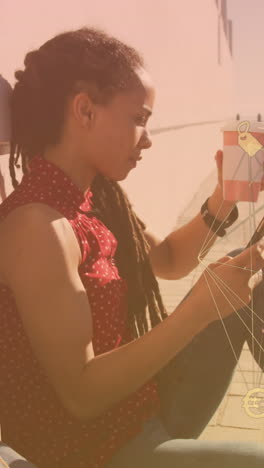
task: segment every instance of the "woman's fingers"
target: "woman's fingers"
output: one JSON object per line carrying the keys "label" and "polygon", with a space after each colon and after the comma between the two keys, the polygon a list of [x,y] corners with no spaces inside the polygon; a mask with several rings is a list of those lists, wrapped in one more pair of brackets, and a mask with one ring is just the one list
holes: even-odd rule
{"label": "woman's fingers", "polygon": [[245,284],[251,289],[255,288],[263,279],[262,270],[264,267],[264,261],[260,254],[259,250],[261,250],[256,246],[252,246],[255,248],[251,248],[251,253],[248,248],[236,257],[225,256],[217,260],[217,262],[211,263],[208,267],[213,271],[220,266],[229,262],[228,266],[233,270],[229,271],[235,275],[238,273],[238,268],[240,271],[240,282],[241,280],[241,274],[243,275],[243,279]]}
{"label": "woman's fingers", "polygon": [[218,267],[222,264],[226,263],[228,261],[234,257],[229,256],[225,256],[217,260],[217,262],[210,263],[208,266],[209,268],[213,270]]}
{"label": "woman's fingers", "polygon": [[250,289],[254,289],[258,284],[260,284],[263,279],[263,273],[261,268],[259,271],[258,271],[250,277],[248,284],[248,285]]}
{"label": "woman's fingers", "polygon": [[223,159],[223,152],[222,150],[218,150],[215,156],[216,163],[217,162],[222,163]]}
{"label": "woman's fingers", "polygon": [[237,267],[243,269],[250,276],[255,273],[262,268],[264,268],[264,243],[261,241],[256,244],[248,248],[243,251],[238,255],[230,260],[230,264],[232,264]]}

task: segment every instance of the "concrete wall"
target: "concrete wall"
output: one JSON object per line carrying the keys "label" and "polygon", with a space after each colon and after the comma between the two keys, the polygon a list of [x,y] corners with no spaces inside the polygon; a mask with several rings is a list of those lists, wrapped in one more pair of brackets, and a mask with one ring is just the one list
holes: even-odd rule
{"label": "concrete wall", "polygon": [[[9,52],[1,63],[1,73],[13,86],[14,82],[14,70],[22,67],[25,53],[37,47],[55,34],[64,30],[79,27],[85,24],[100,26],[139,49],[143,54],[156,85],[157,95],[153,116],[150,120],[150,128],[155,129],[185,123],[227,119],[234,115],[233,100],[233,69],[228,38],[225,32],[225,26],[228,16],[224,2],[212,0],[204,0],[200,3],[196,0],[166,0],[154,2],[150,0],[127,2],[99,0],[93,3],[76,0],[74,9],[67,4],[58,1],[52,7],[52,18],[48,13],[47,2],[32,3],[30,13],[34,21],[21,22],[21,15],[26,13],[26,6],[18,5],[15,12],[11,7],[5,11],[5,23],[2,29],[5,40],[0,45],[0,52],[8,47]],[[144,154],[144,159],[123,183],[139,210],[153,229],[160,228],[160,233],[166,232],[170,225],[174,225],[177,215],[192,196],[201,181],[212,168],[214,163],[213,156],[215,151],[221,144],[221,135],[218,127],[207,126],[188,128],[173,132],[162,133],[153,137],[153,147]],[[6,193],[10,190],[6,161],[0,156],[0,169],[6,181]],[[11,41],[15,30],[16,40]],[[146,192],[146,180],[149,186]]]}

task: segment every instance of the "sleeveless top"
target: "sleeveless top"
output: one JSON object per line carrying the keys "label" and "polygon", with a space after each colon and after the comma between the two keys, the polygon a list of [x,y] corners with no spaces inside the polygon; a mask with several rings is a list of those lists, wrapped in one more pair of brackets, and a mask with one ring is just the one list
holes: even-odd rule
{"label": "sleeveless top", "polygon": [[[0,419],[3,441],[41,468],[99,468],[107,465],[114,453],[141,430],[143,423],[159,410],[160,404],[156,379],[151,379],[137,391],[113,406],[102,415],[85,422],[77,420],[64,408],[36,357],[26,333],[11,289],[0,282],[0,321],[1,325],[0,344]],[[93,346],[95,355],[102,354],[131,341],[127,320],[128,302],[127,296],[128,288],[126,280],[120,277],[113,258],[117,247],[117,240],[101,221],[92,215],[92,193],[89,189],[85,195],[61,169],[41,156],[35,156],[30,164],[30,172],[23,176],[21,183],[4,201],[0,206],[0,221],[17,207],[34,202],[46,204],[60,212],[70,223],[80,246],[82,257],[79,273],[90,303],[93,322]],[[27,288],[30,294],[30,283]]]}

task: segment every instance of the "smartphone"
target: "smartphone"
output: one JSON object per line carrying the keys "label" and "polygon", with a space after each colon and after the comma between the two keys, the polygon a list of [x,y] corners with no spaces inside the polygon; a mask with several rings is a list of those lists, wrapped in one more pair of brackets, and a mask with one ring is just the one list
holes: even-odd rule
{"label": "smartphone", "polygon": [[256,230],[251,238],[249,242],[245,248],[247,248],[259,241],[264,235],[264,217],[263,217],[258,226]]}

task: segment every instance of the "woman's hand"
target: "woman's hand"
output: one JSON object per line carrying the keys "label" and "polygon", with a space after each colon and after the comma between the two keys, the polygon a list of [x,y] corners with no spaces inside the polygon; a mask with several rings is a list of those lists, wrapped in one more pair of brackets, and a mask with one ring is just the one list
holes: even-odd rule
{"label": "woman's hand", "polygon": [[250,287],[248,284],[251,277],[259,270],[264,267],[264,260],[261,255],[264,250],[264,245],[258,244],[246,249],[234,258],[227,256],[220,259],[216,262],[209,265],[207,269],[204,271],[192,290],[193,297],[197,297],[198,302],[202,305],[205,316],[203,317],[208,323],[226,317],[237,310],[249,304],[251,299],[252,289],[256,286],[256,282]]}
{"label": "woman's hand", "polygon": [[218,150],[215,156],[215,159],[217,167],[217,185],[221,191],[222,193],[223,189],[223,152],[222,150]]}
{"label": "woman's hand", "polygon": [[223,195],[223,153],[220,149],[215,155],[215,159],[217,166],[217,183],[215,188],[212,194],[209,198],[208,203],[208,208],[211,215],[219,220],[225,220],[236,203],[236,201],[224,200]]}

